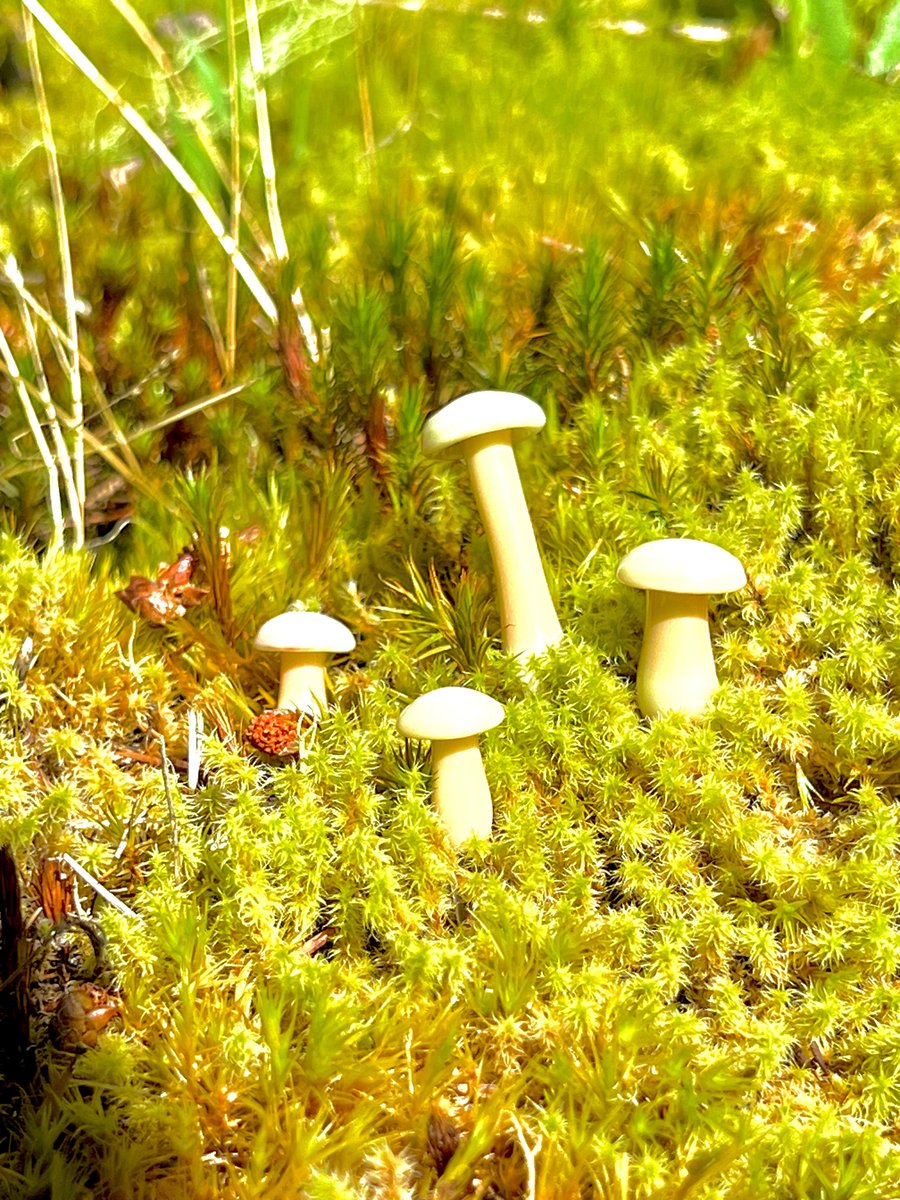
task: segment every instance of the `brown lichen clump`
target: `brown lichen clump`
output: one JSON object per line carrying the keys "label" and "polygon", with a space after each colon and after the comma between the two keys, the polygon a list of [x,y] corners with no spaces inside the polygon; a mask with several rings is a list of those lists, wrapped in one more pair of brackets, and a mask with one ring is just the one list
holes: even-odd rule
{"label": "brown lichen clump", "polygon": [[51,1039],[58,1048],[78,1052],[97,1046],[100,1033],[121,1011],[119,999],[94,983],[84,982],[71,986],[61,998],[50,1024]]}
{"label": "brown lichen clump", "polygon": [[256,716],[246,730],[246,739],[256,749],[273,756],[284,756],[295,753],[298,749],[299,731],[310,723],[310,719],[294,711],[274,709],[265,711]]}

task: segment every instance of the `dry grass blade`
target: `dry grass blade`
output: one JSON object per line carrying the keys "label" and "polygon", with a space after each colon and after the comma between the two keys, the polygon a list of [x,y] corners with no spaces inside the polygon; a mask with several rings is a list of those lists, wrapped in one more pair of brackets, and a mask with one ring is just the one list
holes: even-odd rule
{"label": "dry grass blade", "polygon": [[276,259],[280,264],[288,261],[288,248],[282,223],[277,191],[275,166],[272,145],[267,96],[265,86],[265,68],[256,0],[245,0],[244,6],[250,50],[250,62],[253,81],[258,131],[258,144],[265,189],[266,202]]}
{"label": "dry grass blade", "polygon": [[[201,146],[219,177],[229,190],[233,199],[240,194],[235,184],[234,172],[224,160],[207,125],[199,114],[192,98],[183,85],[179,74],[170,57],[139,14],[127,0],[111,0],[113,6],[127,22],[151,55],[166,79],[180,107],[180,113],[193,129]],[[238,214],[243,216],[248,230],[265,257],[271,257],[272,250],[264,231],[254,217],[248,207],[238,205]],[[232,227],[231,234],[236,245],[239,239],[237,230]]]}
{"label": "dry grass blade", "polygon": [[[230,168],[229,191],[231,202],[230,232],[234,242],[238,241],[243,198],[241,184],[240,101],[234,0],[226,0],[227,47],[228,63],[228,92],[230,116]],[[232,379],[236,368],[237,331],[237,275],[233,262],[229,262],[227,278],[225,339],[226,379]]]}
{"label": "dry grass blade", "polygon": [[[37,393],[41,398],[53,441],[56,462],[65,482],[75,539],[75,547],[80,548],[84,542],[84,517],[83,506],[72,462],[46,378],[33,319],[27,307],[20,301],[19,310],[35,372]],[[83,486],[83,450],[81,460],[81,477]]]}
{"label": "dry grass blade", "polygon": [[[31,73],[41,123],[42,137],[47,158],[50,185],[56,223],[68,334],[71,345],[70,355],[65,365],[71,392],[74,445],[71,468],[65,473],[68,484],[74,474],[75,499],[70,501],[77,548],[84,543],[83,513],[85,494],[84,447],[83,431],[84,417],[81,370],[79,361],[77,316],[71,254],[62,185],[55,142],[40,62],[33,19],[27,8],[23,8],[23,20]],[[57,440],[57,452],[61,468],[69,461],[68,454],[62,454]],[[54,421],[56,434],[59,424]]]}
{"label": "dry grass blade", "polygon": [[[78,355],[80,369],[90,386],[99,412],[106,422],[114,438],[120,447],[134,472],[140,472],[140,467],[121,430],[109,411],[109,405],[97,379],[92,362],[79,349],[66,332],[27,287],[14,259],[10,257],[5,262],[0,273],[16,293],[17,300],[41,321],[50,339],[62,370],[68,372],[68,353]],[[87,430],[82,427],[81,434],[85,442],[89,441]],[[61,417],[62,423],[68,426],[72,423],[68,417]]]}
{"label": "dry grass blade", "polygon": [[[281,216],[277,190],[275,162],[272,145],[267,93],[265,87],[265,67],[256,0],[245,0],[245,14],[250,50],[250,62],[253,81],[258,133],[258,146],[264,181],[267,208],[277,262],[282,265],[288,262],[289,252]],[[306,308],[301,289],[295,287],[291,299],[306,348],[313,362],[318,361],[318,344],[313,325]]]}
{"label": "dry grass blade", "polygon": [[64,520],[59,481],[59,470],[36,413],[26,384],[5,334],[0,328],[0,356],[12,381],[20,400],[31,432],[47,473],[48,481],[48,495],[53,531],[50,549],[61,548],[63,541]]}
{"label": "dry grass blade", "polygon": [[112,105],[159,159],[192,201],[215,238],[268,318],[274,322],[277,318],[277,309],[273,299],[228,231],[212,205],[183,166],[132,105],[128,103],[38,0],[23,0],[23,4],[27,7],[57,45],[90,82]]}

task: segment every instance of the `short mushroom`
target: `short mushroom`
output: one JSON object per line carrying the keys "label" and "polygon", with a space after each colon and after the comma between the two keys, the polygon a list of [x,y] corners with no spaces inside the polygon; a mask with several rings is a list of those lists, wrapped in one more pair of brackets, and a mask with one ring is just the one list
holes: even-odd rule
{"label": "short mushroom", "polygon": [[433,787],[435,805],[455,845],[460,845],[472,836],[488,837],[490,833],[493,815],[492,801],[479,746],[479,735],[500,723],[504,717],[504,707],[498,701],[473,689],[462,687],[444,687],[420,696],[403,711],[398,720],[398,729],[403,736],[414,739],[426,739],[432,741]]}
{"label": "short mushroom", "polygon": [[637,684],[638,707],[646,717],[676,710],[693,716],[704,708],[718,683],[712,649],[708,617],[708,595],[740,589],[747,582],[744,568],[736,557],[716,545],[701,540],[670,538],[646,543],[631,551],[618,566],[617,579],[630,587],[647,590],[644,638],[638,667]]}
{"label": "short mushroom", "polygon": [[460,397],[432,416],[425,424],[422,443],[427,454],[445,457],[461,454],[465,458],[490,547],[496,578],[504,649],[515,655],[535,655],[561,639],[562,631],[551,597],[520,481],[511,440],[543,427],[546,417],[538,405],[523,395],[500,391],[480,391]]}
{"label": "short mushroom", "polygon": [[293,710],[318,716],[327,705],[325,669],[327,656],[337,653],[348,653],[355,648],[355,639],[351,631],[339,621],[320,613],[291,611],[283,613],[265,622],[258,632],[254,644],[257,649],[281,651],[281,672],[277,709]]}

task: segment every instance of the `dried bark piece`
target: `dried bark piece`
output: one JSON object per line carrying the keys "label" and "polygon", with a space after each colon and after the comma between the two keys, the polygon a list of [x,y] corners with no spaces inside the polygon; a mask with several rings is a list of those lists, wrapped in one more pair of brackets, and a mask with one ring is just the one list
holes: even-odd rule
{"label": "dried bark piece", "polygon": [[30,1049],[30,1031],[27,969],[28,963],[20,886],[15,861],[9,848],[3,845],[0,849],[0,1031],[0,1080],[4,1077],[11,1083],[26,1084],[33,1074],[34,1059]]}
{"label": "dried bark piece", "polygon": [[73,881],[71,872],[67,871],[62,859],[50,856],[43,856],[40,860],[32,882],[40,905],[46,917],[55,925],[59,925],[74,910],[73,889]]}
{"label": "dried bark piece", "polygon": [[426,1130],[426,1146],[439,1177],[443,1174],[458,1148],[461,1138],[461,1132],[459,1128],[444,1108],[435,1105],[429,1117]]}

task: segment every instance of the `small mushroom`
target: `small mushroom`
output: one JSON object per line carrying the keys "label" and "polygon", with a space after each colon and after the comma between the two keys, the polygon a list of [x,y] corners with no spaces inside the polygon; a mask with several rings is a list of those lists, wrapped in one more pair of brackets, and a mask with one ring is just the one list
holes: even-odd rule
{"label": "small mushroom", "polygon": [[479,747],[479,735],[500,723],[504,717],[504,707],[497,701],[473,689],[462,687],[445,687],[425,694],[413,701],[398,718],[398,729],[403,736],[414,739],[426,739],[432,741],[433,785],[435,805],[455,845],[460,845],[472,836],[488,837],[490,833],[493,814],[492,801]]}
{"label": "small mushroom", "polygon": [[492,555],[500,610],[503,648],[513,655],[536,655],[562,638],[562,631],[551,597],[520,481],[512,444],[513,438],[544,427],[546,417],[538,405],[523,395],[500,391],[480,391],[460,397],[432,416],[425,424],[422,444],[427,453],[444,458],[460,454],[465,458]]}
{"label": "small mushroom", "polygon": [[637,703],[644,716],[655,716],[675,709],[693,716],[704,708],[718,683],[712,649],[708,617],[708,595],[740,589],[747,581],[741,561],[722,548],[701,540],[671,538],[645,543],[629,553],[618,567],[617,578],[630,587],[647,590],[644,637],[637,675]]}
{"label": "small mushroom", "polygon": [[320,613],[291,611],[283,613],[265,622],[258,632],[254,644],[257,649],[281,651],[280,687],[277,703],[278,710],[293,710],[317,716],[325,710],[327,704],[325,667],[328,655],[338,653],[348,653],[355,648],[355,639],[351,631],[339,621]]}

